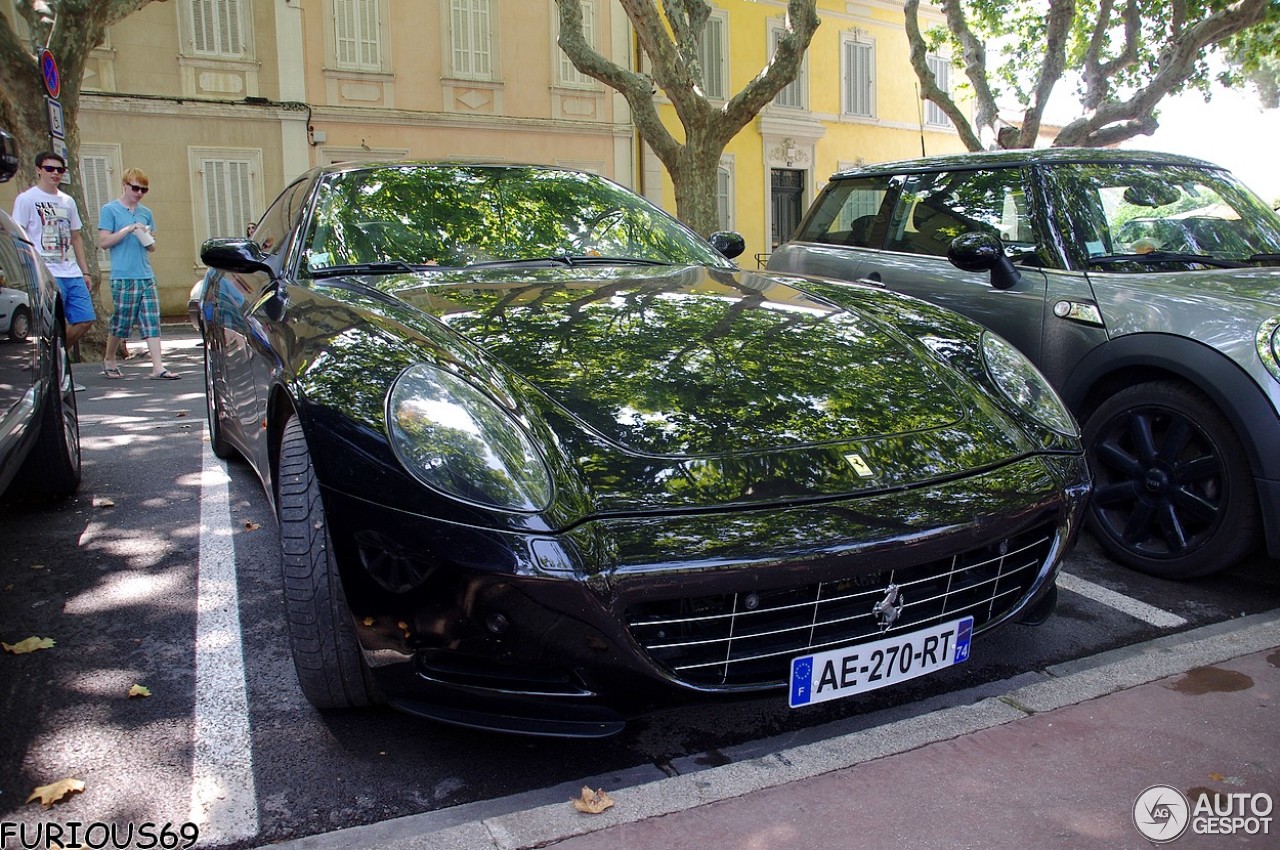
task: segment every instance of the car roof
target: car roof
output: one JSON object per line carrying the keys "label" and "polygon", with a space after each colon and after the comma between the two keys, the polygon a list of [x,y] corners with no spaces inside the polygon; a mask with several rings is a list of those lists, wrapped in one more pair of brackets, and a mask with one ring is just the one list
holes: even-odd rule
{"label": "car roof", "polygon": [[865,165],[837,172],[832,179],[871,175],[950,170],[964,170],[991,167],[1015,167],[1027,165],[1077,163],[1181,165],[1224,170],[1221,166],[1196,158],[1170,153],[1124,149],[1069,147],[998,150],[951,154]]}

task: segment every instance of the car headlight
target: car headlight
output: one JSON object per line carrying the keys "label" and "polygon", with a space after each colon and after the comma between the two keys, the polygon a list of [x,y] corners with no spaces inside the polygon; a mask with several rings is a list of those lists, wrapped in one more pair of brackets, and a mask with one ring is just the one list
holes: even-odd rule
{"label": "car headlight", "polygon": [[1257,337],[1257,348],[1259,356],[1264,365],[1273,377],[1280,381],[1280,315],[1266,321],[1260,326]]}
{"label": "car headlight", "polygon": [[476,504],[507,510],[533,512],[546,508],[551,501],[552,483],[544,460],[522,426],[494,400],[468,382],[448,372],[421,363],[404,370],[393,385],[388,400],[388,422],[393,450],[405,469],[426,486],[453,497]]}
{"label": "car headlight", "polygon": [[1008,342],[988,331],[982,334],[982,351],[987,370],[993,381],[1006,398],[1041,424],[1060,434],[1073,438],[1080,436],[1075,421],[1052,387],[1027,358]]}

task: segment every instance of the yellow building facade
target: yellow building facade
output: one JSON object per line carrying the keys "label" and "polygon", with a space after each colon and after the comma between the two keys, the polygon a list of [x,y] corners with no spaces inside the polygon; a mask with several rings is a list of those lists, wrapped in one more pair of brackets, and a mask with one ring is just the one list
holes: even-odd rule
{"label": "yellow building facade", "polygon": [[[189,285],[204,272],[197,255],[205,238],[239,234],[292,178],[314,165],[353,159],[439,159],[557,164],[596,172],[636,189],[675,212],[669,178],[639,140],[623,97],[575,70],[557,46],[558,20],[555,0],[171,0],[150,4],[113,28],[88,61],[79,115],[80,159],[74,171],[86,194],[85,227],[95,227],[99,206],[120,194],[120,177],[128,167],[143,168],[152,186],[145,202],[157,216],[157,250],[153,257],[165,316],[182,316]],[[747,239],[746,267],[763,260],[832,172],[854,164],[962,149],[956,133],[922,110],[907,57],[901,2],[819,0],[820,27],[808,52],[804,75],[736,137],[722,156],[721,219]],[[717,0],[704,49],[709,85],[727,98],[765,65],[785,13],[785,0]],[[599,52],[628,67],[639,67],[633,31],[617,0],[582,0],[588,38]],[[8,184],[0,199],[9,206],[20,187]]]}

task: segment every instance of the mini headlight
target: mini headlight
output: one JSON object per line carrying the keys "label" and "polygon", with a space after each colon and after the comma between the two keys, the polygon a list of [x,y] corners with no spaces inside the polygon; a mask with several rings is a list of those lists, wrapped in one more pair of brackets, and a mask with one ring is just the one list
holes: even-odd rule
{"label": "mini headlight", "polygon": [[1266,321],[1260,326],[1257,337],[1257,348],[1259,356],[1264,365],[1273,377],[1280,381],[1280,315]]}
{"label": "mini headlight", "polygon": [[420,364],[403,371],[394,384],[388,398],[388,423],[392,446],[402,465],[418,480],[433,489],[465,501],[501,509],[532,512],[544,509],[550,503],[552,487],[546,464],[521,425],[486,394],[461,378],[432,366]]}
{"label": "mini headlight", "polygon": [[982,349],[987,371],[998,388],[1013,404],[1043,425],[1060,434],[1071,437],[1079,437],[1079,432],[1073,418],[1048,382],[1025,356],[1004,339],[985,331],[982,336]]}

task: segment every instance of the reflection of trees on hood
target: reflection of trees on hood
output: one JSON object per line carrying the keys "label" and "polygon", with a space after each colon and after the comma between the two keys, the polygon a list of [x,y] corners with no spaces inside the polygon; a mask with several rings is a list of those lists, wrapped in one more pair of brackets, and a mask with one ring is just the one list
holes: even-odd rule
{"label": "reflection of trees on hood", "polygon": [[894,429],[927,427],[939,421],[936,393],[946,393],[932,369],[917,362],[920,351],[879,323],[814,302],[802,307],[770,301],[764,293],[747,288],[735,290],[711,283],[693,289],[682,279],[647,282],[615,281],[582,291],[565,284],[523,289],[523,299],[502,291],[472,293],[469,303],[477,308],[445,318],[452,329],[484,346],[550,396],[618,442],[664,453],[698,454],[715,450],[731,431],[735,444],[762,449],[804,442],[843,440],[874,433],[892,420]]}

